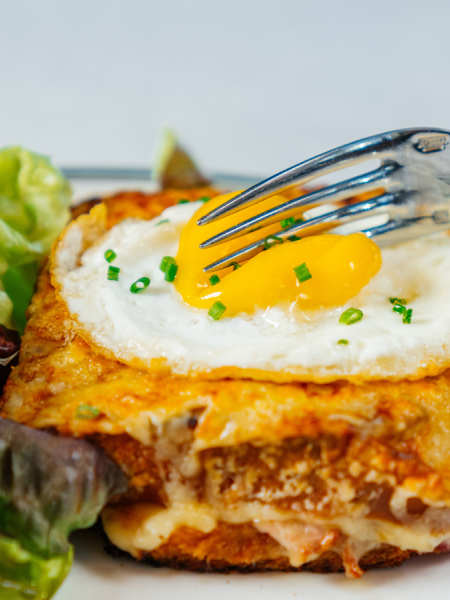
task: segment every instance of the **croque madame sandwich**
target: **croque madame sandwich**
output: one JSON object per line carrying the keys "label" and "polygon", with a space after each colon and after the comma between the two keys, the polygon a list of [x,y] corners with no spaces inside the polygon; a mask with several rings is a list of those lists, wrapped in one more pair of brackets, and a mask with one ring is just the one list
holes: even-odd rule
{"label": "croque madame sandwich", "polygon": [[367,568],[397,565],[414,554],[445,551],[450,541],[450,286],[450,238],[442,234],[382,250],[362,234],[343,236],[328,234],[273,244],[250,261],[210,275],[202,267],[261,236],[261,232],[202,251],[198,243],[256,212],[280,202],[277,196],[203,228],[196,225],[197,218],[231,197],[206,188],[150,194],[124,193],[106,199],[83,215],[84,205],[54,244],[50,260],[41,273],[29,313],[18,364],[5,389],[1,416],[61,436],[84,438],[102,448],[128,478],[128,491],[115,497],[103,512],[103,526],[111,545],[153,565],[226,572],[277,570],[343,571],[357,578]]}

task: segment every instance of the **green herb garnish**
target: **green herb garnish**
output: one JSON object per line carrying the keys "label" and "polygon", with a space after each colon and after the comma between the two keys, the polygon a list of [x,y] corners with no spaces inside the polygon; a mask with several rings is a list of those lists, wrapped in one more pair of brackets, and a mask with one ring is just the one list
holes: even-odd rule
{"label": "green herb garnish", "polygon": [[78,407],[75,414],[77,419],[93,419],[97,418],[100,414],[100,411],[96,408],[92,406],[85,404],[83,404],[79,406]]}
{"label": "green herb garnish", "polygon": [[294,234],[286,238],[288,239],[288,240],[292,242],[297,241],[302,239],[302,238]]}
{"label": "green herb garnish", "polygon": [[312,276],[308,269],[305,262],[293,269],[300,283],[304,282],[312,278]]}
{"label": "green herb garnish", "polygon": [[405,305],[407,301],[404,299],[393,297],[388,300],[394,305],[392,310],[398,314],[402,315],[402,321],[406,324],[410,324],[412,316],[413,309],[407,309]]}
{"label": "green herb garnish", "polygon": [[180,199],[179,201],[178,199],[178,204],[183,204],[188,203],[191,201],[187,199]]}
{"label": "green herb garnish", "polygon": [[107,261],[107,262],[111,263],[117,256],[115,252],[111,249],[109,249],[105,252],[104,256]]}
{"label": "green herb garnish", "polygon": [[198,199],[198,201],[200,201],[204,203],[208,202],[211,198],[207,196],[204,196]]}
{"label": "green herb garnish", "polygon": [[363,313],[361,310],[353,308],[349,308],[341,315],[339,319],[339,323],[347,325],[353,324],[359,321],[363,318]]}
{"label": "green herb garnish", "polygon": [[220,278],[215,274],[209,278],[210,283],[212,286],[216,285],[220,282]]}
{"label": "green herb garnish", "polygon": [[167,266],[170,264],[174,264],[176,263],[176,259],[174,257],[168,256],[164,256],[160,264],[160,270],[164,273],[166,273]]}
{"label": "green herb garnish", "polygon": [[237,270],[237,269],[241,268],[242,264],[241,266],[238,262],[233,262],[228,266],[233,266],[233,271]]}
{"label": "green herb garnish", "polygon": [[137,294],[143,292],[150,284],[150,279],[147,277],[142,277],[139,279],[131,285],[130,290],[132,293]]}
{"label": "green herb garnish", "polygon": [[169,222],[169,219],[164,219],[162,220],[155,224],[157,225],[154,226],[158,226]]}
{"label": "green herb garnish", "polygon": [[109,266],[108,270],[107,279],[113,281],[117,281],[119,280],[119,276],[120,268],[112,266]]}
{"label": "green herb garnish", "polygon": [[405,311],[405,312],[402,319],[403,323],[408,324],[412,323],[411,322],[412,315],[413,309],[409,309]]}
{"label": "green herb garnish", "polygon": [[393,311],[399,314],[401,314],[405,313],[407,309],[403,305],[399,304],[394,304],[393,309]]}
{"label": "green herb garnish", "polygon": [[168,282],[173,282],[176,276],[178,270],[178,266],[174,263],[169,263],[166,268],[165,273],[165,280]]}
{"label": "green herb garnish", "polygon": [[396,303],[404,305],[406,304],[406,300],[404,299],[402,299],[394,297],[393,298],[389,298],[390,303],[392,304],[396,304]]}
{"label": "green herb garnish", "polygon": [[339,339],[337,343],[341,345],[348,345],[349,341],[345,339]]}
{"label": "green herb garnish", "polygon": [[283,243],[283,239],[277,236],[273,235],[270,235],[265,238],[264,245],[264,250],[266,250],[276,245],[277,244],[281,244]]}
{"label": "green herb garnish", "polygon": [[222,303],[220,301],[216,301],[212,306],[208,312],[208,315],[212,317],[215,320],[219,320],[226,310],[226,306]]}
{"label": "green herb garnish", "polygon": [[281,220],[281,222],[280,223],[282,228],[284,229],[290,226],[291,225],[295,224],[295,217],[289,217],[289,218]]}

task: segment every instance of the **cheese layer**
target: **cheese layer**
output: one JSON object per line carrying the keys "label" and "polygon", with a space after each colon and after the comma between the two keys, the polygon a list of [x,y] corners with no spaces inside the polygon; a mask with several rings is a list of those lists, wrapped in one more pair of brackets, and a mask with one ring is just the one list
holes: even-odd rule
{"label": "cheese layer", "polygon": [[[238,523],[252,522],[256,525],[268,522],[288,523],[296,514],[283,514],[268,506],[244,506],[229,513],[217,510],[208,505],[197,503],[176,505],[164,510],[147,502],[124,506],[120,505],[105,508],[102,514],[102,521],[106,533],[114,545],[137,557],[141,551],[150,552],[168,540],[171,534],[182,526],[191,527],[205,533],[211,532],[217,525],[219,519],[227,522]],[[449,538],[450,530],[433,531],[420,523],[409,526],[398,525],[374,519],[354,519],[343,517],[325,521],[309,516],[307,525],[326,526],[329,530],[336,528],[356,543],[376,546],[386,543],[396,546],[403,550],[413,549],[419,552],[433,552],[437,546]],[[299,566],[294,561],[290,556],[292,566]],[[304,562],[315,557],[306,556]]]}

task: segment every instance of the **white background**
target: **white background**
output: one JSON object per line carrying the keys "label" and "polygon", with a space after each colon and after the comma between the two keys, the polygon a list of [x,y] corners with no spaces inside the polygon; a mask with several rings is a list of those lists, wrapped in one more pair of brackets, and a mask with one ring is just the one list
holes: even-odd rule
{"label": "white background", "polygon": [[450,0],[97,0],[0,0],[0,146],[19,143],[52,155],[59,164],[147,165],[161,125],[172,125],[203,166],[211,170],[244,173],[268,174],[335,146],[372,134],[395,128],[427,125],[450,128]]}

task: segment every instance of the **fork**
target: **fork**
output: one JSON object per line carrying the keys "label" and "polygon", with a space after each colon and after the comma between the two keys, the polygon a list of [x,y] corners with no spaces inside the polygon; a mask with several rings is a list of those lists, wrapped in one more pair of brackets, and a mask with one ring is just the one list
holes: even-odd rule
{"label": "fork", "polygon": [[[370,238],[375,238],[379,246],[387,246],[450,229],[450,131],[433,128],[415,128],[391,131],[359,140],[324,153],[286,169],[254,185],[208,213],[198,220],[198,225],[205,225],[223,218],[271,196],[281,190],[305,183],[330,172],[375,159],[381,161],[379,168],[311,192],[280,204],[243,221],[201,243],[200,248],[212,247],[282,220],[285,216],[298,210],[304,219],[288,219],[287,226],[271,236],[264,237],[206,266],[204,272],[216,271],[249,259],[267,247],[268,238],[280,242],[300,232],[311,235],[315,232],[333,229],[335,233],[361,232]],[[338,207],[336,203],[348,200],[365,192],[381,189],[380,195]]]}

